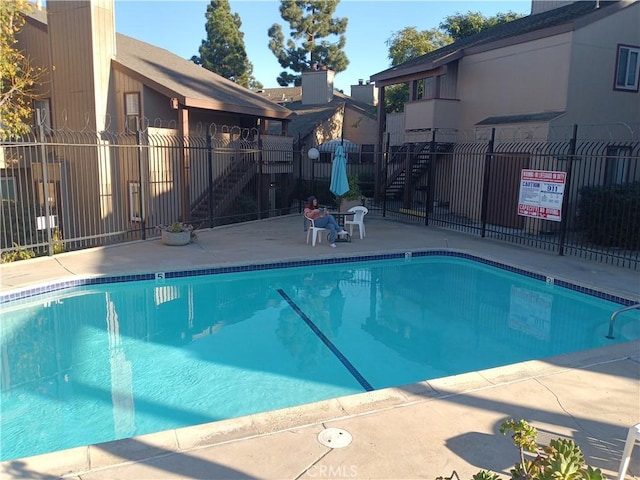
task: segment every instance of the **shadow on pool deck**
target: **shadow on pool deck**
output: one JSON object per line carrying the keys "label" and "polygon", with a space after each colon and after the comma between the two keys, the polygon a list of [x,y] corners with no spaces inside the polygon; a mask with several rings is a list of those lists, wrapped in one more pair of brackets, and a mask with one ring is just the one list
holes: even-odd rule
{"label": "shadow on pool deck", "polygon": [[[86,479],[243,478],[289,479],[300,478],[366,478],[405,479],[447,477],[455,470],[465,480],[481,469],[491,469],[505,476],[518,458],[516,448],[498,430],[502,420],[524,418],[539,429],[542,443],[555,436],[572,437],[582,448],[588,463],[615,477],[628,427],[640,420],[640,342],[634,341],[588,351],[329,400],[286,409],[33,457],[1,463],[3,478],[48,478],[66,476]],[[367,219],[367,237],[330,249],[326,240],[315,247],[306,244],[299,215],[201,231],[196,242],[185,247],[166,247],[158,239],[78,252],[0,266],[2,294],[57,280],[89,276],[193,269],[214,266],[437,249],[449,249],[471,254],[635,300],[639,298],[638,272],[424,226],[410,225],[374,217]],[[345,448],[329,448],[318,442],[317,435],[328,426],[343,429],[350,433],[354,440]],[[627,477],[640,474],[637,449]]]}

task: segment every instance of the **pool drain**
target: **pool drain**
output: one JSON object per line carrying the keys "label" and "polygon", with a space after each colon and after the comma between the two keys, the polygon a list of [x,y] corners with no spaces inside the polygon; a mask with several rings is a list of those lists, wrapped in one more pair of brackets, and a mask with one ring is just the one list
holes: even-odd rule
{"label": "pool drain", "polygon": [[345,430],[336,428],[329,428],[322,431],[318,434],[318,441],[323,445],[332,448],[342,448],[347,446],[352,442],[352,437],[350,433]]}

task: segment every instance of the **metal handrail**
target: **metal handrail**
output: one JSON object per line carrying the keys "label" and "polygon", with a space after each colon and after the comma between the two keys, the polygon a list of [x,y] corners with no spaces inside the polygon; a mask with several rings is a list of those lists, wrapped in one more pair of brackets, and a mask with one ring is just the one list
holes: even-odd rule
{"label": "metal handrail", "polygon": [[637,304],[625,307],[619,309],[613,313],[610,320],[610,324],[608,334],[607,333],[606,338],[610,339],[614,339],[613,332],[614,324],[616,316],[621,313],[627,311],[634,309],[640,308],[640,304]]}

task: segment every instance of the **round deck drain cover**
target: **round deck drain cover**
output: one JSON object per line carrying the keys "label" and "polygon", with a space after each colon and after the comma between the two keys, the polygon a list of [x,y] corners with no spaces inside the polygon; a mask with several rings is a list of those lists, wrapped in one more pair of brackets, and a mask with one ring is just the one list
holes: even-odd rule
{"label": "round deck drain cover", "polygon": [[342,448],[347,446],[351,443],[352,439],[352,435],[345,430],[336,428],[329,428],[324,430],[318,434],[318,439],[321,444],[328,447],[333,448]]}

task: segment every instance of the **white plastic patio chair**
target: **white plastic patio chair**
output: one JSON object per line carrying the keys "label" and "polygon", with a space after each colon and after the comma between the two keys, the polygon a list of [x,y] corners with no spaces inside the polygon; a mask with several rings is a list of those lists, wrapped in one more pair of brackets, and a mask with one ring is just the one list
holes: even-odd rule
{"label": "white plastic patio chair", "polygon": [[640,442],[640,423],[634,425],[629,428],[627,437],[624,449],[621,460],[620,468],[618,473],[617,480],[624,480],[625,475],[629,465],[633,448],[636,442]]}
{"label": "white plastic patio chair", "polygon": [[363,206],[355,206],[350,208],[347,213],[354,214],[353,219],[344,221],[345,227],[349,225],[349,231],[351,238],[353,235],[353,229],[354,225],[358,226],[359,234],[361,239],[365,237],[366,235],[364,223],[364,216],[368,213],[368,209]]}
{"label": "white plastic patio chair", "polygon": [[307,238],[306,243],[309,243],[310,236],[312,240],[312,246],[316,247],[315,246],[317,241],[321,243],[322,239],[322,233],[328,229],[321,227],[316,227],[314,220],[310,218],[305,215],[306,220],[309,222],[307,233]]}

